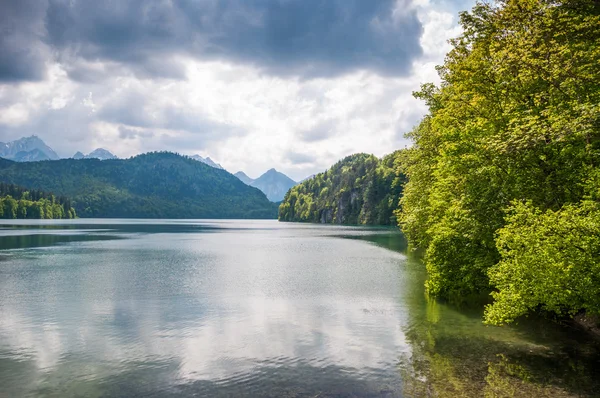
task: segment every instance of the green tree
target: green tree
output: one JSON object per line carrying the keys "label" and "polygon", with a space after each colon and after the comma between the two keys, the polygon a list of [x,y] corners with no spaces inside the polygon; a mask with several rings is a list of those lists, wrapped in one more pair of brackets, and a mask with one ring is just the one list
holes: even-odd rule
{"label": "green tree", "polygon": [[[14,162],[0,158],[0,182],[0,196],[9,195],[19,199],[24,191],[29,191],[32,201],[44,199],[43,216],[47,218],[69,217],[68,209],[73,208],[81,217],[180,218],[275,218],[277,214],[277,205],[269,201],[259,189],[248,186],[226,171],[214,168],[192,159],[168,152],[155,152],[124,159],[101,161],[97,159],[66,159],[42,162]],[[29,187],[24,189],[12,184]]]}
{"label": "green tree", "polygon": [[511,322],[517,317],[539,308],[562,315],[573,315],[582,310],[595,314],[600,314],[600,204],[594,201],[584,201],[577,205],[565,205],[559,211],[547,210],[543,212],[529,203],[524,204],[520,203],[514,205],[507,219],[507,225],[498,231],[497,245],[502,257],[501,261],[490,269],[489,273],[492,284],[499,290],[493,293],[496,302],[486,308],[486,322],[494,324],[501,324]]}
{"label": "green tree", "polygon": [[17,218],[22,219],[26,219],[27,217],[27,210],[30,205],[31,202],[22,199],[18,201],[17,214]]}
{"label": "green tree", "polygon": [[370,154],[357,154],[349,156],[338,162],[328,170],[302,182],[288,191],[279,208],[279,221],[293,221],[327,223],[353,224],[390,225],[396,224],[396,218],[394,212],[398,204],[404,181],[404,177],[395,165],[395,161],[400,155],[401,151],[397,151],[380,159]]}
{"label": "green tree", "polygon": [[[400,167],[409,177],[401,203],[400,222],[412,245],[425,249],[425,262],[430,275],[427,285],[429,293],[445,297],[495,289],[500,295],[511,282],[501,283],[497,272],[510,273],[507,267],[493,267],[512,252],[498,249],[497,234],[515,220],[509,216],[513,204],[525,201],[543,214],[548,211],[558,212],[578,204],[592,193],[594,187],[588,182],[597,169],[600,152],[600,28],[600,4],[592,1],[507,0],[490,3],[478,3],[470,13],[462,13],[460,19],[464,34],[452,41],[453,47],[439,71],[442,82],[439,88],[427,83],[415,96],[425,101],[430,112],[410,135],[415,142]],[[506,321],[498,304],[488,318],[490,322]],[[506,276],[517,278],[517,273]]]}
{"label": "green tree", "polygon": [[[36,219],[47,218],[76,218],[75,210],[71,206],[71,201],[64,197],[56,197],[49,193],[35,190],[31,191],[13,184],[0,183],[0,218]],[[6,205],[10,208],[5,214],[4,209]],[[16,211],[13,212],[13,208],[16,202]]]}
{"label": "green tree", "polygon": [[16,200],[10,196],[6,196],[3,200],[4,208],[4,218],[11,219],[16,219],[17,217],[18,204]]}

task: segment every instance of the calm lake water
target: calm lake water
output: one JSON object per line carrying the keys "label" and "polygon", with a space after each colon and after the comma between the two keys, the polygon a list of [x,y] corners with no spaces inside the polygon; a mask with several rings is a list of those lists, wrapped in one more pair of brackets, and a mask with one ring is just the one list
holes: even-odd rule
{"label": "calm lake water", "polygon": [[407,253],[402,235],[391,229],[284,224],[273,221],[229,221],[83,220],[0,223],[0,396],[99,397],[103,396],[310,397],[532,397],[563,397],[600,396],[600,351],[598,343],[580,332],[538,319],[528,319],[510,328],[485,327],[481,322],[481,307],[461,308],[426,299],[423,288],[425,273],[418,258]]}

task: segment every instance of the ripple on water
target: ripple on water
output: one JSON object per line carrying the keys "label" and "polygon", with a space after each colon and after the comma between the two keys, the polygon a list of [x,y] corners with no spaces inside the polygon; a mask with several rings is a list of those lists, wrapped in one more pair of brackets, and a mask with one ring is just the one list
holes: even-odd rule
{"label": "ripple on water", "polygon": [[394,232],[363,228],[285,224],[268,221],[84,221],[75,220],[65,229],[54,223],[42,233],[31,233],[35,226],[13,230],[0,246],[20,246],[0,253],[0,396],[70,396],[161,397],[165,396],[250,397],[388,397],[410,396],[477,397],[484,391],[512,396],[587,397],[600,390],[597,373],[600,363],[593,344],[580,335],[539,321],[508,328],[490,328],[482,325],[480,312],[461,309],[426,299],[423,290],[423,267],[419,260],[396,252],[405,248],[405,242]]}

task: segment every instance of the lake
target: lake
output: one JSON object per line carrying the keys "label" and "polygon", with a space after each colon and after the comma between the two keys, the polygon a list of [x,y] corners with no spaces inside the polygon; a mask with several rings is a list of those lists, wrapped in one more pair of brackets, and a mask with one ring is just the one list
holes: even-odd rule
{"label": "lake", "polygon": [[531,397],[565,397],[600,396],[600,349],[597,341],[575,329],[532,317],[510,327],[487,327],[481,323],[481,304],[470,307],[446,304],[427,298],[424,292],[425,269],[416,254],[407,253],[403,236],[394,229],[293,224],[265,221],[209,220],[67,220],[0,222],[0,397],[41,396],[72,397],[162,397],[166,396],[247,397]]}

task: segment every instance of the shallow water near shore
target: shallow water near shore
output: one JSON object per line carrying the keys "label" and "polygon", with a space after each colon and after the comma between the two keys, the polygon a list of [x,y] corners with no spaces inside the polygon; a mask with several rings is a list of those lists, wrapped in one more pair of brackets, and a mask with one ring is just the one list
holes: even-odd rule
{"label": "shallow water near shore", "polygon": [[403,236],[395,229],[294,224],[266,221],[208,220],[66,220],[0,222],[0,397],[39,396],[133,397],[137,396],[334,397],[507,397],[561,397],[600,396],[600,350],[598,342],[584,333],[540,319],[526,319],[511,327],[487,327],[481,323],[481,307],[459,308],[427,298],[422,285],[426,276],[421,260],[407,252]]}

